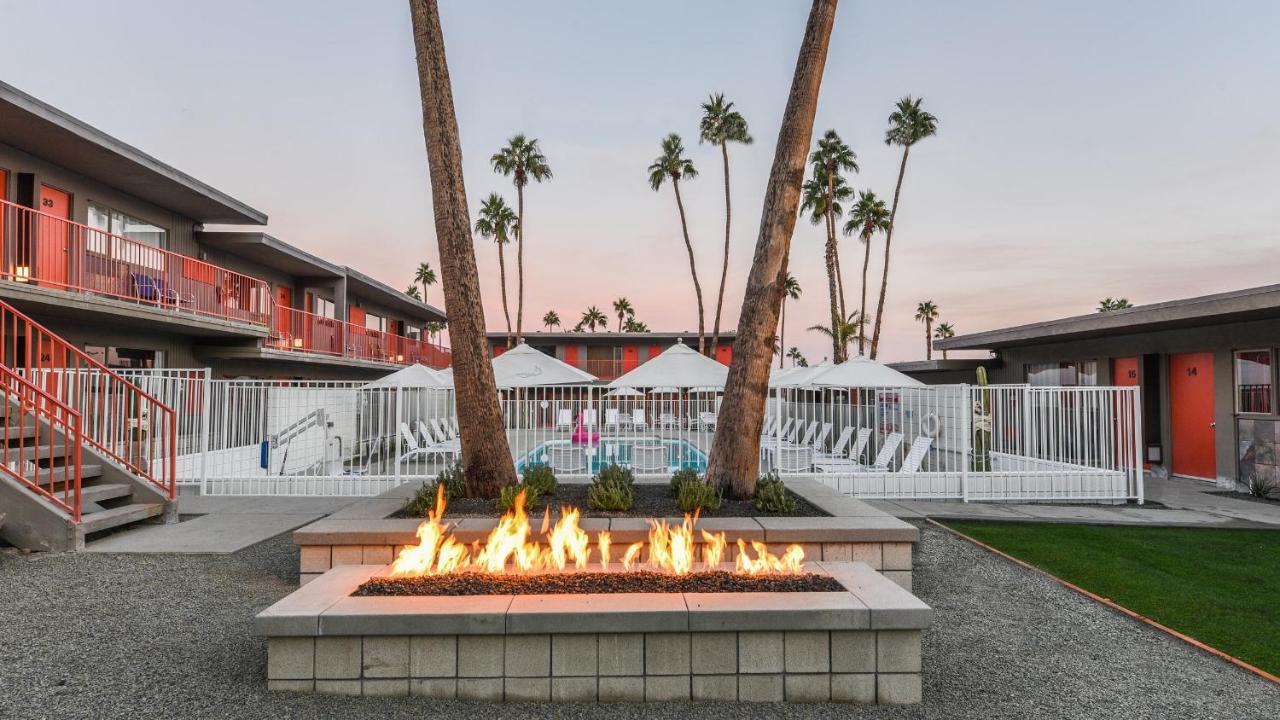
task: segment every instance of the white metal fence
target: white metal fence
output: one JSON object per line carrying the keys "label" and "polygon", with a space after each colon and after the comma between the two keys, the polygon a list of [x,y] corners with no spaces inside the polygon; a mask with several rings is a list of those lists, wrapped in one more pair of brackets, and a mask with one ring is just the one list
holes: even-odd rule
{"label": "white metal fence", "polygon": [[[1138,389],[1129,387],[945,386],[770,390],[759,471],[812,477],[855,497],[978,500],[1061,501],[1142,500]],[[130,377],[174,407],[180,420],[179,482],[200,485],[207,494],[262,495],[373,495],[412,479],[430,477],[460,456],[454,396],[448,389],[376,386],[358,382],[211,380],[206,371],[157,371],[147,378]],[[610,462],[629,466],[639,477],[667,477],[678,468],[704,470],[718,424],[720,396],[714,389],[669,387],[622,389],[584,385],[503,390],[499,397],[516,468],[547,463],[566,481],[585,480]]]}

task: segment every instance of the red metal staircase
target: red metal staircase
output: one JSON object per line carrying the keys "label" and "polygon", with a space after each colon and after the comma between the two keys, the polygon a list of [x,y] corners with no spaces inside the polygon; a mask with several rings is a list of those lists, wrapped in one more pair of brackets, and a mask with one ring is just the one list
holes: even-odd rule
{"label": "red metal staircase", "polygon": [[0,452],[0,539],[33,550],[72,550],[82,548],[88,535],[144,520],[176,517],[175,447],[176,424],[174,411],[123,377],[71,345],[6,302],[0,301],[0,392],[3,396],[4,437]]}

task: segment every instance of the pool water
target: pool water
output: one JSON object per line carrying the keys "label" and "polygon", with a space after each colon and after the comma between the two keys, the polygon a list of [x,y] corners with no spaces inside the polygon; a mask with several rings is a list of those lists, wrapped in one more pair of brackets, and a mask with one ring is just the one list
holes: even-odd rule
{"label": "pool water", "polygon": [[665,471],[647,470],[643,472],[673,472],[678,469],[691,469],[705,473],[708,456],[687,440],[647,437],[624,437],[620,438],[604,438],[591,445],[572,445],[569,439],[549,440],[538,445],[517,462],[516,471],[521,473],[526,465],[548,464],[548,449],[552,447],[579,447],[586,453],[587,467],[586,473],[593,474],[605,466],[615,463],[630,468],[633,447],[637,445],[650,446],[661,445],[666,447],[669,466]]}

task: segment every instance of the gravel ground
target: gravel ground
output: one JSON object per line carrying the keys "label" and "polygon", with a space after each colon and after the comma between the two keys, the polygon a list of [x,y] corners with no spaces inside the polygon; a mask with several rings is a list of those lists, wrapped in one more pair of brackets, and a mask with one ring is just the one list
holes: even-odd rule
{"label": "gravel ground", "polygon": [[[296,582],[297,552],[284,535],[231,556],[81,555],[47,556],[0,553],[0,718],[262,718],[313,717],[378,718],[467,717],[477,711],[474,705],[405,699],[349,698],[267,692],[265,685],[265,642],[251,634],[251,616],[290,591]],[[938,610],[935,626],[925,637],[925,704],[910,708],[819,706],[744,707],[727,705],[592,706],[509,705],[483,708],[487,720],[506,718],[649,717],[924,718],[1275,718],[1280,688],[1100,606],[930,526],[925,526],[916,575],[916,591]]]}

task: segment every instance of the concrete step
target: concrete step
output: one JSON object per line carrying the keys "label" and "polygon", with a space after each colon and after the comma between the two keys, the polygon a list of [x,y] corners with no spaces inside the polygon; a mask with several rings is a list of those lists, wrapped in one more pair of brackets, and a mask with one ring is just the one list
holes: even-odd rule
{"label": "concrete step", "polygon": [[107,509],[82,515],[81,530],[86,535],[132,523],[160,515],[164,512],[164,503],[135,503],[115,508]]}
{"label": "concrete step", "polygon": [[61,459],[66,451],[65,445],[61,443],[56,443],[52,445],[45,443],[38,445],[31,445],[21,448],[20,456],[25,459],[32,460],[43,460],[51,458]]}
{"label": "concrete step", "polygon": [[82,486],[81,492],[82,504],[97,503],[119,498],[130,497],[133,491],[132,486],[127,483],[104,483],[86,486]]}
{"label": "concrete step", "polygon": [[[85,482],[93,480],[102,476],[103,466],[99,464],[82,464],[82,489],[86,487]],[[49,482],[49,468],[43,466],[37,474],[27,473],[26,478],[28,482],[37,483]],[[62,478],[60,465],[54,471],[53,475],[55,479],[59,480]]]}

